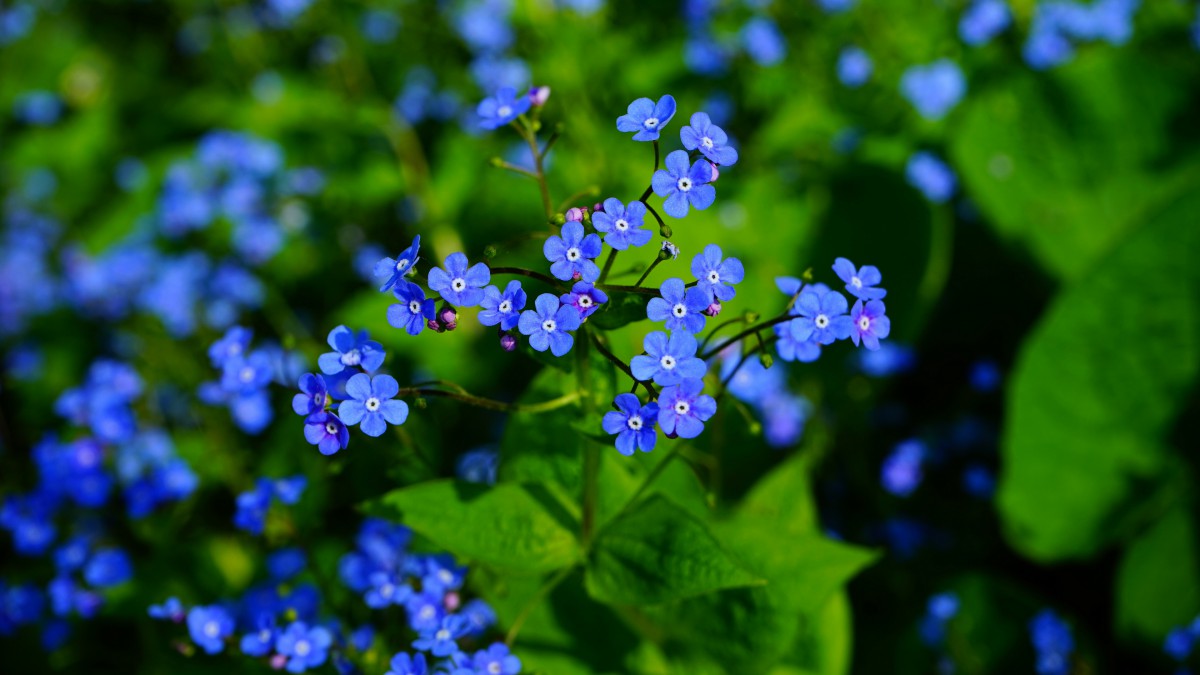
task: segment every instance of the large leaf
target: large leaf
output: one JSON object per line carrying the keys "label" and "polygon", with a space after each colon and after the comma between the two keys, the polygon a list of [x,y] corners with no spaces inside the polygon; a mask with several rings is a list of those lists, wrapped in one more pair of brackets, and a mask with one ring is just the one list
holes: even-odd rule
{"label": "large leaf", "polygon": [[1190,622],[1200,611],[1200,545],[1194,517],[1181,503],[1171,510],[1143,535],[1132,541],[1121,562],[1116,579],[1116,617],[1118,630],[1127,635],[1159,644],[1171,628]]}
{"label": "large leaf", "polygon": [[1133,235],[1085,277],[1061,294],[1026,343],[1014,373],[1003,442],[1004,469],[998,501],[1011,543],[1030,557],[1046,560],[1087,556],[1114,539],[1136,530],[1144,516],[1135,505],[1154,505],[1143,498],[1164,489],[1164,479],[1169,475],[1164,436],[1173,423],[1200,368],[1200,266],[1195,265],[1195,253],[1200,250],[1200,193],[1174,203]]}
{"label": "large leaf", "polygon": [[543,486],[516,484],[489,486],[446,480],[440,480],[392,491],[371,506],[374,512],[396,519],[455,555],[503,570],[520,573],[537,573],[560,569],[579,561],[581,553],[575,534],[577,525],[555,496]]}
{"label": "large leaf", "polygon": [[750,573],[725,551],[702,522],[663,497],[657,495],[639,503],[604,529],[594,542],[587,570],[587,587],[590,594],[600,601],[621,605],[654,605],[708,593],[721,589],[762,583],[761,579]]}
{"label": "large leaf", "polygon": [[1068,279],[1080,278],[1097,258],[1140,222],[1147,208],[1200,185],[1200,160],[1170,143],[1169,128],[1186,100],[1187,86],[1178,73],[1142,57],[1108,51],[1091,53],[1047,76],[1022,71],[968,97],[960,127],[952,140],[951,155],[968,192],[998,232],[1023,242],[1050,272]]}

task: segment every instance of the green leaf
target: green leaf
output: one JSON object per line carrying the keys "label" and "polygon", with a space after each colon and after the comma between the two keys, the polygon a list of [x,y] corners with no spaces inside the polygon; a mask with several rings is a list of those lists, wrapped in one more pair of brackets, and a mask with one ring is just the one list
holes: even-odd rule
{"label": "green leaf", "polygon": [[708,593],[721,589],[763,583],[725,552],[703,523],[665,498],[657,495],[641,502],[612,523],[596,538],[587,570],[587,587],[590,594],[599,601],[621,605],[654,605]]}
{"label": "green leaf", "polygon": [[1171,123],[1186,102],[1186,76],[1143,55],[1095,52],[1049,74],[1022,71],[968,97],[961,123],[952,141],[951,155],[968,192],[1000,234],[1022,241],[1050,272],[1070,280],[1082,277],[1093,263],[1141,221],[1146,208],[1200,186],[1200,164],[1194,156],[1179,157],[1171,146]]}
{"label": "green leaf", "polygon": [[[849,675],[853,646],[853,623],[850,602],[845,591],[840,591],[831,597],[820,611],[805,623],[795,647],[795,654],[787,659],[804,668],[803,672],[815,675]],[[783,675],[787,671],[776,670],[771,675]]]}
{"label": "green leaf", "polygon": [[1144,534],[1130,543],[1117,571],[1115,596],[1117,629],[1125,635],[1159,644],[1171,628],[1190,622],[1200,611],[1200,542],[1194,517],[1183,505],[1177,505]]}
{"label": "green leaf", "polygon": [[1139,230],[1079,282],[1062,292],[1025,344],[1014,372],[1002,448],[1004,463],[998,502],[1010,542],[1025,554],[1043,560],[1085,557],[1143,524],[1148,495],[1180,487],[1165,483],[1172,473],[1163,437],[1171,428],[1200,369],[1200,269],[1193,257],[1200,248],[1199,192],[1180,200]]}
{"label": "green leaf", "polygon": [[608,293],[609,297],[608,302],[601,306],[588,320],[588,324],[602,330],[610,330],[619,328],[633,322],[646,319],[646,306],[651,296],[642,293],[613,291]]}
{"label": "green leaf", "polygon": [[560,569],[578,562],[582,554],[575,534],[578,525],[550,491],[539,485],[505,484],[489,486],[446,480],[440,480],[392,491],[372,505],[371,512],[397,520],[455,555],[510,572],[539,573]]}
{"label": "green leaf", "polygon": [[[816,532],[818,526],[816,508],[811,495],[809,475],[811,461],[808,454],[796,453],[757,482],[738,507],[743,520],[768,521],[774,524],[781,534],[802,534]],[[812,430],[810,434],[819,432]]]}

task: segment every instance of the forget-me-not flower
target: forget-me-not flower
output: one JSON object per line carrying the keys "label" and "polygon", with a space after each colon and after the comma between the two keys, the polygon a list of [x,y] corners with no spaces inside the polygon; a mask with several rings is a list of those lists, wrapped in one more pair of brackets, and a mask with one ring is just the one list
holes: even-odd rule
{"label": "forget-me-not flower", "polygon": [[502,294],[496,286],[489,286],[484,289],[484,297],[481,303],[482,310],[478,315],[480,323],[486,326],[494,326],[499,325],[501,330],[510,330],[516,326],[519,320],[521,310],[525,307],[527,300],[527,295],[519,281],[511,280]]}
{"label": "forget-me-not flower", "polygon": [[550,269],[552,274],[557,278],[564,280],[581,279],[588,282],[595,282],[600,277],[600,269],[593,260],[601,254],[602,246],[599,236],[595,234],[585,234],[582,222],[570,221],[562,225],[561,236],[550,236],[544,243],[543,252],[546,259],[552,263]]}
{"label": "forget-me-not flower", "polygon": [[657,103],[648,98],[638,98],[628,106],[627,114],[618,117],[616,124],[619,131],[624,132],[636,132],[632,140],[641,141],[653,141],[658,140],[661,129],[667,125],[676,112],[676,101],[670,94],[662,96]]}
{"label": "forget-me-not flower", "polygon": [[427,299],[422,288],[418,285],[401,278],[392,289],[393,294],[400,303],[388,306],[387,313],[387,320],[390,325],[399,329],[403,329],[410,335],[417,335],[425,329],[427,322],[434,319],[436,310],[434,299]]}
{"label": "forget-me-not flower", "polygon": [[378,261],[374,268],[374,276],[386,279],[380,288],[381,293],[387,291],[412,270],[419,260],[420,236],[416,235],[411,245],[394,258],[386,257]]}
{"label": "forget-me-not flower", "polygon": [[490,280],[490,270],[486,264],[478,263],[470,267],[467,258],[462,252],[456,252],[447,257],[444,262],[444,268],[435,268],[430,270],[428,280],[430,289],[441,294],[442,299],[452,305],[460,307],[470,307],[478,305],[484,297],[483,289]]}
{"label": "forget-me-not flower", "polygon": [[744,280],[744,268],[739,259],[731,257],[723,260],[721,248],[715,244],[708,244],[702,253],[696,255],[691,264],[691,271],[697,280],[697,287],[719,300],[724,301],[732,300],[735,295],[735,289],[731,286]]}
{"label": "forget-me-not flower", "polygon": [[708,294],[699,287],[686,288],[684,282],[676,277],[665,281],[660,288],[661,297],[653,298],[647,303],[647,317],[653,321],[665,321],[665,327],[669,330],[684,330],[693,334],[703,330],[706,320],[705,311],[711,303]]}
{"label": "forget-me-not flower", "polygon": [[711,206],[715,199],[715,188],[709,184],[713,176],[713,166],[707,159],[699,159],[689,167],[688,163],[689,157],[685,150],[678,150],[669,154],[665,161],[666,169],[661,169],[655,172],[652,178],[652,188],[655,194],[665,198],[663,209],[669,215],[676,218],[686,217],[690,205],[701,211]]}
{"label": "forget-me-not flower", "polygon": [[636,395],[629,393],[623,393],[616,396],[614,404],[619,410],[607,412],[602,419],[602,427],[606,433],[617,435],[615,446],[622,455],[631,456],[635,450],[650,452],[655,447],[657,436],[655,425],[658,418],[659,408],[657,403],[652,401],[642,406]]}
{"label": "forget-me-not flower", "polygon": [[381,436],[386,430],[388,424],[401,425],[407,418],[409,410],[405,401],[394,399],[399,391],[398,382],[389,375],[378,375],[373,377],[360,373],[351,378],[347,383],[346,391],[351,398],[339,404],[338,415],[346,425],[359,425],[363,432],[372,437]]}
{"label": "forget-me-not flower", "polygon": [[528,336],[532,348],[538,351],[550,350],[555,356],[562,356],[571,350],[573,343],[573,336],[568,332],[579,328],[582,319],[574,307],[561,304],[558,298],[551,294],[541,294],[535,301],[535,310],[525,310],[520,317],[518,327],[521,333]]}
{"label": "forget-me-not flower", "polygon": [[698,344],[693,334],[683,331],[673,331],[669,339],[665,332],[655,331],[646,335],[642,344],[647,354],[633,357],[631,364],[631,370],[635,378],[641,381],[651,381],[664,386],[679,384],[683,379],[698,379],[703,377],[707,371],[707,366],[703,360],[695,356]]}
{"label": "forget-me-not flower", "polygon": [[366,329],[356,333],[343,325],[335,327],[329,334],[327,342],[335,351],[323,354],[318,359],[318,364],[322,372],[328,375],[333,375],[341,372],[347,368],[361,367],[368,372],[373,372],[381,366],[386,357],[381,344],[370,339]]}
{"label": "forget-me-not flower", "polygon": [[708,114],[704,112],[698,112],[691,115],[690,126],[683,127],[680,132],[681,143],[688,150],[699,150],[709,161],[722,166],[729,166],[737,163],[738,155],[737,150],[729,146],[727,134],[718,126],[712,122]]}
{"label": "forget-me-not flower", "polygon": [[704,383],[698,379],[691,379],[663,389],[658,399],[659,409],[659,425],[669,437],[696,438],[703,430],[704,424],[718,409],[714,398],[701,393]]}
{"label": "forget-me-not flower", "polygon": [[604,209],[593,214],[592,223],[597,231],[604,234],[604,243],[616,250],[625,250],[631,246],[642,246],[649,242],[653,235],[651,231],[644,228],[644,219],[646,212],[646,205],[639,201],[633,201],[626,205],[614,198],[608,198],[603,202]]}

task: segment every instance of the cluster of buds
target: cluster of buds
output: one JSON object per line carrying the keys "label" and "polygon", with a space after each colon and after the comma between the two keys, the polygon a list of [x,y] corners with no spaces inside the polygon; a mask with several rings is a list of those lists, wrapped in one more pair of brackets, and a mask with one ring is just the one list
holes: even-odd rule
{"label": "cluster of buds", "polygon": [[439,333],[443,332],[452,331],[457,327],[457,313],[454,308],[449,305],[443,305],[435,318],[427,320],[427,327]]}

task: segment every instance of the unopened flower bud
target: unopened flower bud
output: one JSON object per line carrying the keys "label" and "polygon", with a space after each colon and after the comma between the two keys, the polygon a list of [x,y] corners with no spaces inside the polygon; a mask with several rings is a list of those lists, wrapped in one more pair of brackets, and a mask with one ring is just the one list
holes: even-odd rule
{"label": "unopened flower bud", "polygon": [[489,245],[484,248],[483,256],[485,260],[489,260],[493,258],[497,255],[497,249],[495,245]]}
{"label": "unopened flower bud", "polygon": [[757,322],[760,316],[758,312],[748,311],[744,313],[743,318],[744,321],[749,324],[753,324]]}
{"label": "unopened flower bud", "polygon": [[669,225],[668,226],[665,222],[660,225],[660,236],[667,238],[673,236],[673,232]]}
{"label": "unopened flower bud", "polygon": [[598,213],[604,213],[603,203],[598,202],[593,205],[592,210],[593,214]]}
{"label": "unopened flower bud", "polygon": [[583,210],[578,207],[571,207],[564,215],[566,221],[571,222],[578,222],[583,220],[584,214]]}
{"label": "unopened flower bud", "polygon": [[722,309],[722,305],[719,300],[715,300],[703,311],[707,316],[712,317],[719,315]]}
{"label": "unopened flower bud", "polygon": [[427,326],[428,328],[437,332],[442,332],[441,326],[436,319],[429,319],[427,322]]}
{"label": "unopened flower bud", "polygon": [[454,591],[450,591],[445,594],[444,599],[444,606],[449,612],[453,612],[457,610],[461,603],[461,599],[460,594]]}
{"label": "unopened flower bud", "polygon": [[710,183],[714,183],[718,180],[720,173],[716,164],[710,162],[711,174]]}
{"label": "unopened flower bud", "polygon": [[532,87],[529,91],[529,96],[531,104],[535,107],[540,107],[545,105],[550,95],[551,91],[548,86],[538,86],[536,87]]}
{"label": "unopened flower bud", "polygon": [[503,159],[497,156],[498,157],[493,157],[489,160],[489,164],[494,168],[498,168],[502,167],[505,163]]}
{"label": "unopened flower bud", "polygon": [[272,669],[279,670],[283,669],[287,663],[288,659],[288,656],[281,654],[274,654],[269,660],[269,664]]}
{"label": "unopened flower bud", "polygon": [[[456,323],[457,315],[456,311],[452,307],[446,306],[441,309],[437,317],[438,321],[444,324],[451,324]],[[451,330],[453,328],[447,328]]]}
{"label": "unopened flower bud", "polygon": [[560,225],[564,224],[567,221],[563,214],[555,214],[551,221],[553,224]]}
{"label": "unopened flower bud", "polygon": [[572,281],[577,281],[581,280],[581,272],[579,271],[575,271],[572,276]]}
{"label": "unopened flower bud", "polygon": [[515,350],[517,343],[516,338],[510,334],[505,334],[500,337],[500,346],[507,352],[511,352]]}

